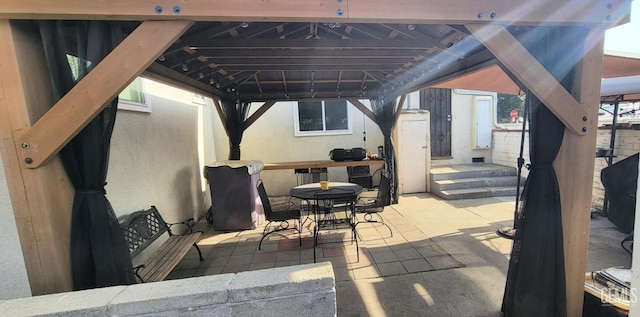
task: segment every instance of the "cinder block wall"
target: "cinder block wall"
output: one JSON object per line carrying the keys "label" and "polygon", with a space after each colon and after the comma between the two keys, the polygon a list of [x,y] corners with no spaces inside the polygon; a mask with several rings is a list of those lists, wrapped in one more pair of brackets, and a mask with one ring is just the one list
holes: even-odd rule
{"label": "cinder block wall", "polygon": [[[628,157],[640,152],[640,131],[631,129],[619,129],[616,130],[616,136],[615,145],[613,153],[614,157],[612,162],[615,163]],[[604,188],[600,179],[600,171],[608,165],[604,158],[596,158],[595,160],[592,197],[592,207],[596,210],[602,210],[604,199]],[[608,148],[610,144],[611,133],[611,129],[600,129],[598,132],[596,147]]]}
{"label": "cinder block wall", "polygon": [[[493,130],[493,151],[492,155],[494,164],[517,167],[517,158],[519,154],[520,138],[521,132],[513,130]],[[617,129],[616,136],[613,163],[617,162],[630,156],[640,152],[640,130],[626,129]],[[600,171],[608,165],[604,158],[595,158],[595,152],[594,157],[595,162],[594,169],[592,200],[592,208],[596,210],[602,210],[604,198],[604,188],[600,179]],[[611,129],[599,129],[598,131],[596,147],[608,148],[610,143],[611,133]],[[524,152],[525,164],[529,164],[528,145],[528,133],[525,137],[525,143]],[[528,175],[528,170],[523,167],[523,176]]]}
{"label": "cinder block wall", "polygon": [[0,310],[4,316],[183,316],[272,316],[276,317],[297,316],[336,316],[335,279],[331,262],[302,265],[238,273],[199,277],[125,286],[120,286],[0,301]]}
{"label": "cinder block wall", "polygon": [[[492,140],[493,143],[492,148],[493,149],[492,156],[492,163],[494,164],[513,167],[517,167],[517,159],[519,155],[521,139],[522,134],[521,130],[494,130]],[[528,130],[525,134],[525,138],[523,152],[523,157],[525,160],[525,164],[530,163],[529,156],[529,145]],[[522,176],[525,177],[528,175],[528,170],[524,167],[522,170]]]}

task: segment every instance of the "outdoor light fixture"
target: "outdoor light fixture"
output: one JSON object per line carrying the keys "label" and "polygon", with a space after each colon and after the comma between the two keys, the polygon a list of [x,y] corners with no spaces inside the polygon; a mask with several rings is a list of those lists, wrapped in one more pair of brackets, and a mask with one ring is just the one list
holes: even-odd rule
{"label": "outdoor light fixture", "polygon": [[243,28],[247,28],[249,26],[249,22],[243,22],[239,25]]}
{"label": "outdoor light fixture", "polygon": [[415,26],[414,24],[411,24],[407,25],[407,27],[408,29],[413,31],[414,29],[415,31]]}
{"label": "outdoor light fixture", "polygon": [[186,64],[182,64],[181,69],[186,72],[187,70],[188,72],[188,66]]}

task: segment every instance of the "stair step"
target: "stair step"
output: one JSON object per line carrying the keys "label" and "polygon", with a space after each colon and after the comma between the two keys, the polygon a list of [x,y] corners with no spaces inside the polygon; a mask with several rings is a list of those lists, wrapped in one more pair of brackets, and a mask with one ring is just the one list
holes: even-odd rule
{"label": "stair step", "polygon": [[445,167],[436,167],[431,170],[431,179],[435,181],[451,179],[463,179],[483,177],[517,176],[517,168],[502,166],[487,164],[485,165],[457,165]]}
{"label": "stair step", "polygon": [[[496,187],[517,186],[517,176],[499,176],[497,177],[468,178],[458,179],[454,179],[438,180],[433,182],[432,187],[432,191],[439,191],[457,189],[463,189],[481,187]],[[524,184],[523,180],[520,184]]]}
{"label": "stair step", "polygon": [[469,189],[461,189],[447,190],[435,193],[438,196],[446,200],[469,199],[481,198],[492,197],[492,194],[490,190],[486,188],[473,188]]}
{"label": "stair step", "polygon": [[487,189],[491,191],[492,195],[492,197],[511,196],[515,196],[517,194],[516,191],[516,186],[511,186],[509,187],[488,187]]}

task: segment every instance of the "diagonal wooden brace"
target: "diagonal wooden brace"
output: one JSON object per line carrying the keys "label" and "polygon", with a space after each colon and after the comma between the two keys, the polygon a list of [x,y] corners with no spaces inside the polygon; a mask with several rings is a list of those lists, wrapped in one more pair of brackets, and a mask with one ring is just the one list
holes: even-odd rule
{"label": "diagonal wooden brace", "polygon": [[520,81],[542,101],[557,118],[563,122],[568,130],[577,135],[585,135],[587,127],[587,113],[584,106],[575,99],[527,50],[503,25],[470,24],[465,26],[472,34],[478,40]]}
{"label": "diagonal wooden brace", "polygon": [[20,153],[24,168],[38,168],[61,149],[107,106],[110,101],[153,62],[158,56],[192,25],[193,21],[145,21],[127,37],[89,73],[82,79],[45,114],[30,128],[25,132],[20,141],[23,149]]}

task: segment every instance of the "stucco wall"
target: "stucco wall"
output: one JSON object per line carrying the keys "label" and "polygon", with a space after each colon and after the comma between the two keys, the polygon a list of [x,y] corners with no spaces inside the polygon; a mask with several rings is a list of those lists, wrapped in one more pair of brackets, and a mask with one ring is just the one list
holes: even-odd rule
{"label": "stucco wall", "polygon": [[1,157],[0,158],[0,220],[0,252],[2,252],[2,256],[0,256],[0,300],[18,298],[31,296],[31,291],[26,271],[24,259],[21,248],[12,206],[7,185],[7,182]]}
{"label": "stucco wall", "polygon": [[452,113],[451,132],[451,159],[444,159],[432,160],[432,166],[462,164],[471,164],[474,157],[484,157],[485,163],[492,163],[492,149],[472,149],[472,132],[473,97],[479,95],[494,96],[495,101],[495,94],[476,91],[467,91],[467,93],[459,93],[452,89],[451,98],[451,109]]}
{"label": "stucco wall", "polygon": [[[327,136],[294,136],[293,109],[295,102],[278,102],[245,131],[241,145],[241,159],[246,160],[260,160],[264,162],[276,162],[318,160],[328,160],[330,151],[334,148],[344,148],[363,147],[369,151],[376,153],[378,146],[383,144],[383,137],[377,125],[352,106],[350,108],[353,125],[351,134]],[[269,195],[288,195],[290,188],[296,185],[296,177],[293,170],[283,170],[281,171],[262,171],[261,176]],[[228,139],[216,112],[213,122],[217,157],[222,160],[227,159],[229,151]],[[347,181],[346,167],[329,169],[329,179],[335,181]],[[251,112],[255,111],[260,108],[261,103],[252,104]],[[363,140],[363,134],[366,130],[366,141]]]}
{"label": "stucco wall", "polygon": [[108,174],[107,196],[111,202],[117,215],[122,216],[153,205],[157,207],[167,222],[177,222],[192,217],[197,219],[203,217],[206,211],[202,183],[202,161],[210,159],[213,151],[198,152],[199,148],[212,148],[212,137],[203,133],[211,133],[211,129],[205,129],[199,122],[199,115],[210,118],[211,105],[201,105],[192,102],[193,93],[149,80],[145,80],[149,101],[152,109],[150,113],[119,110],[112,139],[109,169]]}

